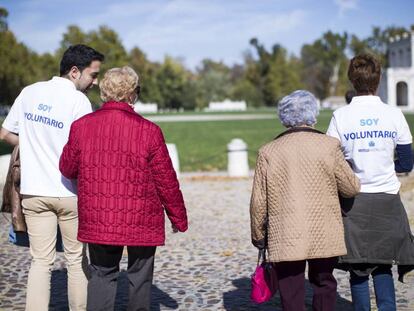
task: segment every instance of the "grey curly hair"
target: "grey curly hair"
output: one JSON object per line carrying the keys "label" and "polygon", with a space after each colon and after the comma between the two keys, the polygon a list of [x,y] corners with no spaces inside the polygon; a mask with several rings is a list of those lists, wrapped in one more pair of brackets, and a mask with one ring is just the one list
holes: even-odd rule
{"label": "grey curly hair", "polygon": [[319,113],[319,109],[318,105],[317,100],[313,94],[308,91],[304,90],[297,90],[286,96],[282,98],[278,105],[278,112],[279,118],[282,124],[286,127],[293,127],[297,126],[306,125],[310,126],[316,124],[317,119],[316,118]]}

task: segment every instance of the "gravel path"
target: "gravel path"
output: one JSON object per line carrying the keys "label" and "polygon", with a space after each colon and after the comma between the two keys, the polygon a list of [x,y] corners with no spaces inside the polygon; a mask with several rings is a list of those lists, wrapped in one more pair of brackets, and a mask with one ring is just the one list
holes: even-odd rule
{"label": "gravel path", "polygon": [[[280,310],[280,300],[277,294],[269,303],[258,306],[250,303],[250,276],[255,267],[257,253],[250,243],[249,213],[248,208],[252,179],[231,179],[220,176],[206,176],[202,177],[183,173],[181,183],[187,205],[190,223],[190,229],[184,234],[172,234],[168,223],[167,245],[157,249],[153,290],[152,295],[152,310]],[[27,249],[10,245],[7,241],[8,220],[0,214],[0,310],[24,310],[25,288],[30,257]],[[52,294],[50,310],[68,310],[66,290],[66,272],[61,254],[58,254],[52,277]],[[414,310],[414,274],[410,273],[406,279],[406,284],[396,283],[398,311]],[[347,274],[337,270],[338,288],[337,310],[351,310],[351,302]],[[410,217],[414,216],[414,178],[403,178],[404,186],[403,199]],[[119,278],[116,310],[126,310],[127,279],[124,271]],[[307,281],[306,301],[308,309],[311,310],[311,288]],[[126,262],[124,258],[120,269],[125,270]]]}

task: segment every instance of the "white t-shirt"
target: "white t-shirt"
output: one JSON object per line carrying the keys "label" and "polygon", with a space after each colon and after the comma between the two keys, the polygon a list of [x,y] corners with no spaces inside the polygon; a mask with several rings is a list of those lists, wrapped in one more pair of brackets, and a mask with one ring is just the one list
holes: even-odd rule
{"label": "white t-shirt", "polygon": [[77,119],[92,111],[90,101],[82,92],[76,90],[75,85],[68,79],[54,76],[51,80],[33,84],[24,88],[15,101],[10,111],[2,125],[8,131],[19,134],[20,155],[21,163],[21,194],[54,197],[68,197],[76,195],[76,186],[73,181],[69,180],[62,176],[59,170],[59,159],[64,146],[68,139],[71,124]]}
{"label": "white t-shirt", "polygon": [[394,165],[394,152],[397,144],[403,145],[412,143],[412,138],[409,127],[405,118],[400,109],[388,105],[382,102],[378,96],[358,96],[354,97],[349,105],[342,107],[335,111],[326,134],[338,138],[341,142],[345,157],[352,165],[354,171],[361,181],[361,192],[368,193],[375,193],[382,192],[395,194],[399,191],[400,183],[396,175]]}

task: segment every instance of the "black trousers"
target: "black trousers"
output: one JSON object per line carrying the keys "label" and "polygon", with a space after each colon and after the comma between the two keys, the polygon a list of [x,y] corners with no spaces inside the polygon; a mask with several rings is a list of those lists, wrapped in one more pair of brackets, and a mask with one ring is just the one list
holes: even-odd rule
{"label": "black trousers", "polygon": [[[98,244],[88,244],[89,249],[90,261],[89,269],[90,277],[88,284],[87,306],[87,310],[114,310],[114,306],[119,272],[119,265],[121,260],[124,247]],[[151,288],[153,276],[154,262],[156,247],[127,246],[128,254],[128,265],[127,274],[129,282],[129,297],[128,310],[150,310],[151,298]]]}
{"label": "black trousers", "polygon": [[[305,311],[305,276],[306,260],[300,261],[280,262],[274,263],[278,278],[278,286],[281,298],[283,311]],[[336,293],[337,283],[332,273],[335,265],[337,262],[337,256],[331,258],[313,259],[307,260],[308,264],[308,277],[313,289],[313,299],[312,310],[317,311],[334,311],[336,302]]]}

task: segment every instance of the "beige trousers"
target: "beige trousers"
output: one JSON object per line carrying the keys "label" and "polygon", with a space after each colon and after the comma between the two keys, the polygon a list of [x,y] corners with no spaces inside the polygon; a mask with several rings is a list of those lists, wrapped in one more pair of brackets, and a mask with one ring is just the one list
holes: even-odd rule
{"label": "beige trousers", "polygon": [[66,197],[62,198],[54,197],[23,196],[22,204],[29,235],[30,247],[30,252],[32,256],[32,261],[28,277],[26,304],[26,310],[33,311],[39,311],[48,310],[50,295],[50,289],[51,273],[56,256],[56,245],[57,225],[59,225],[61,231],[65,257],[68,274],[68,297],[70,310],[86,310],[87,286],[87,280],[85,274],[82,269],[82,260],[86,259],[83,249],[83,244],[77,240],[78,220],[77,197]]}

